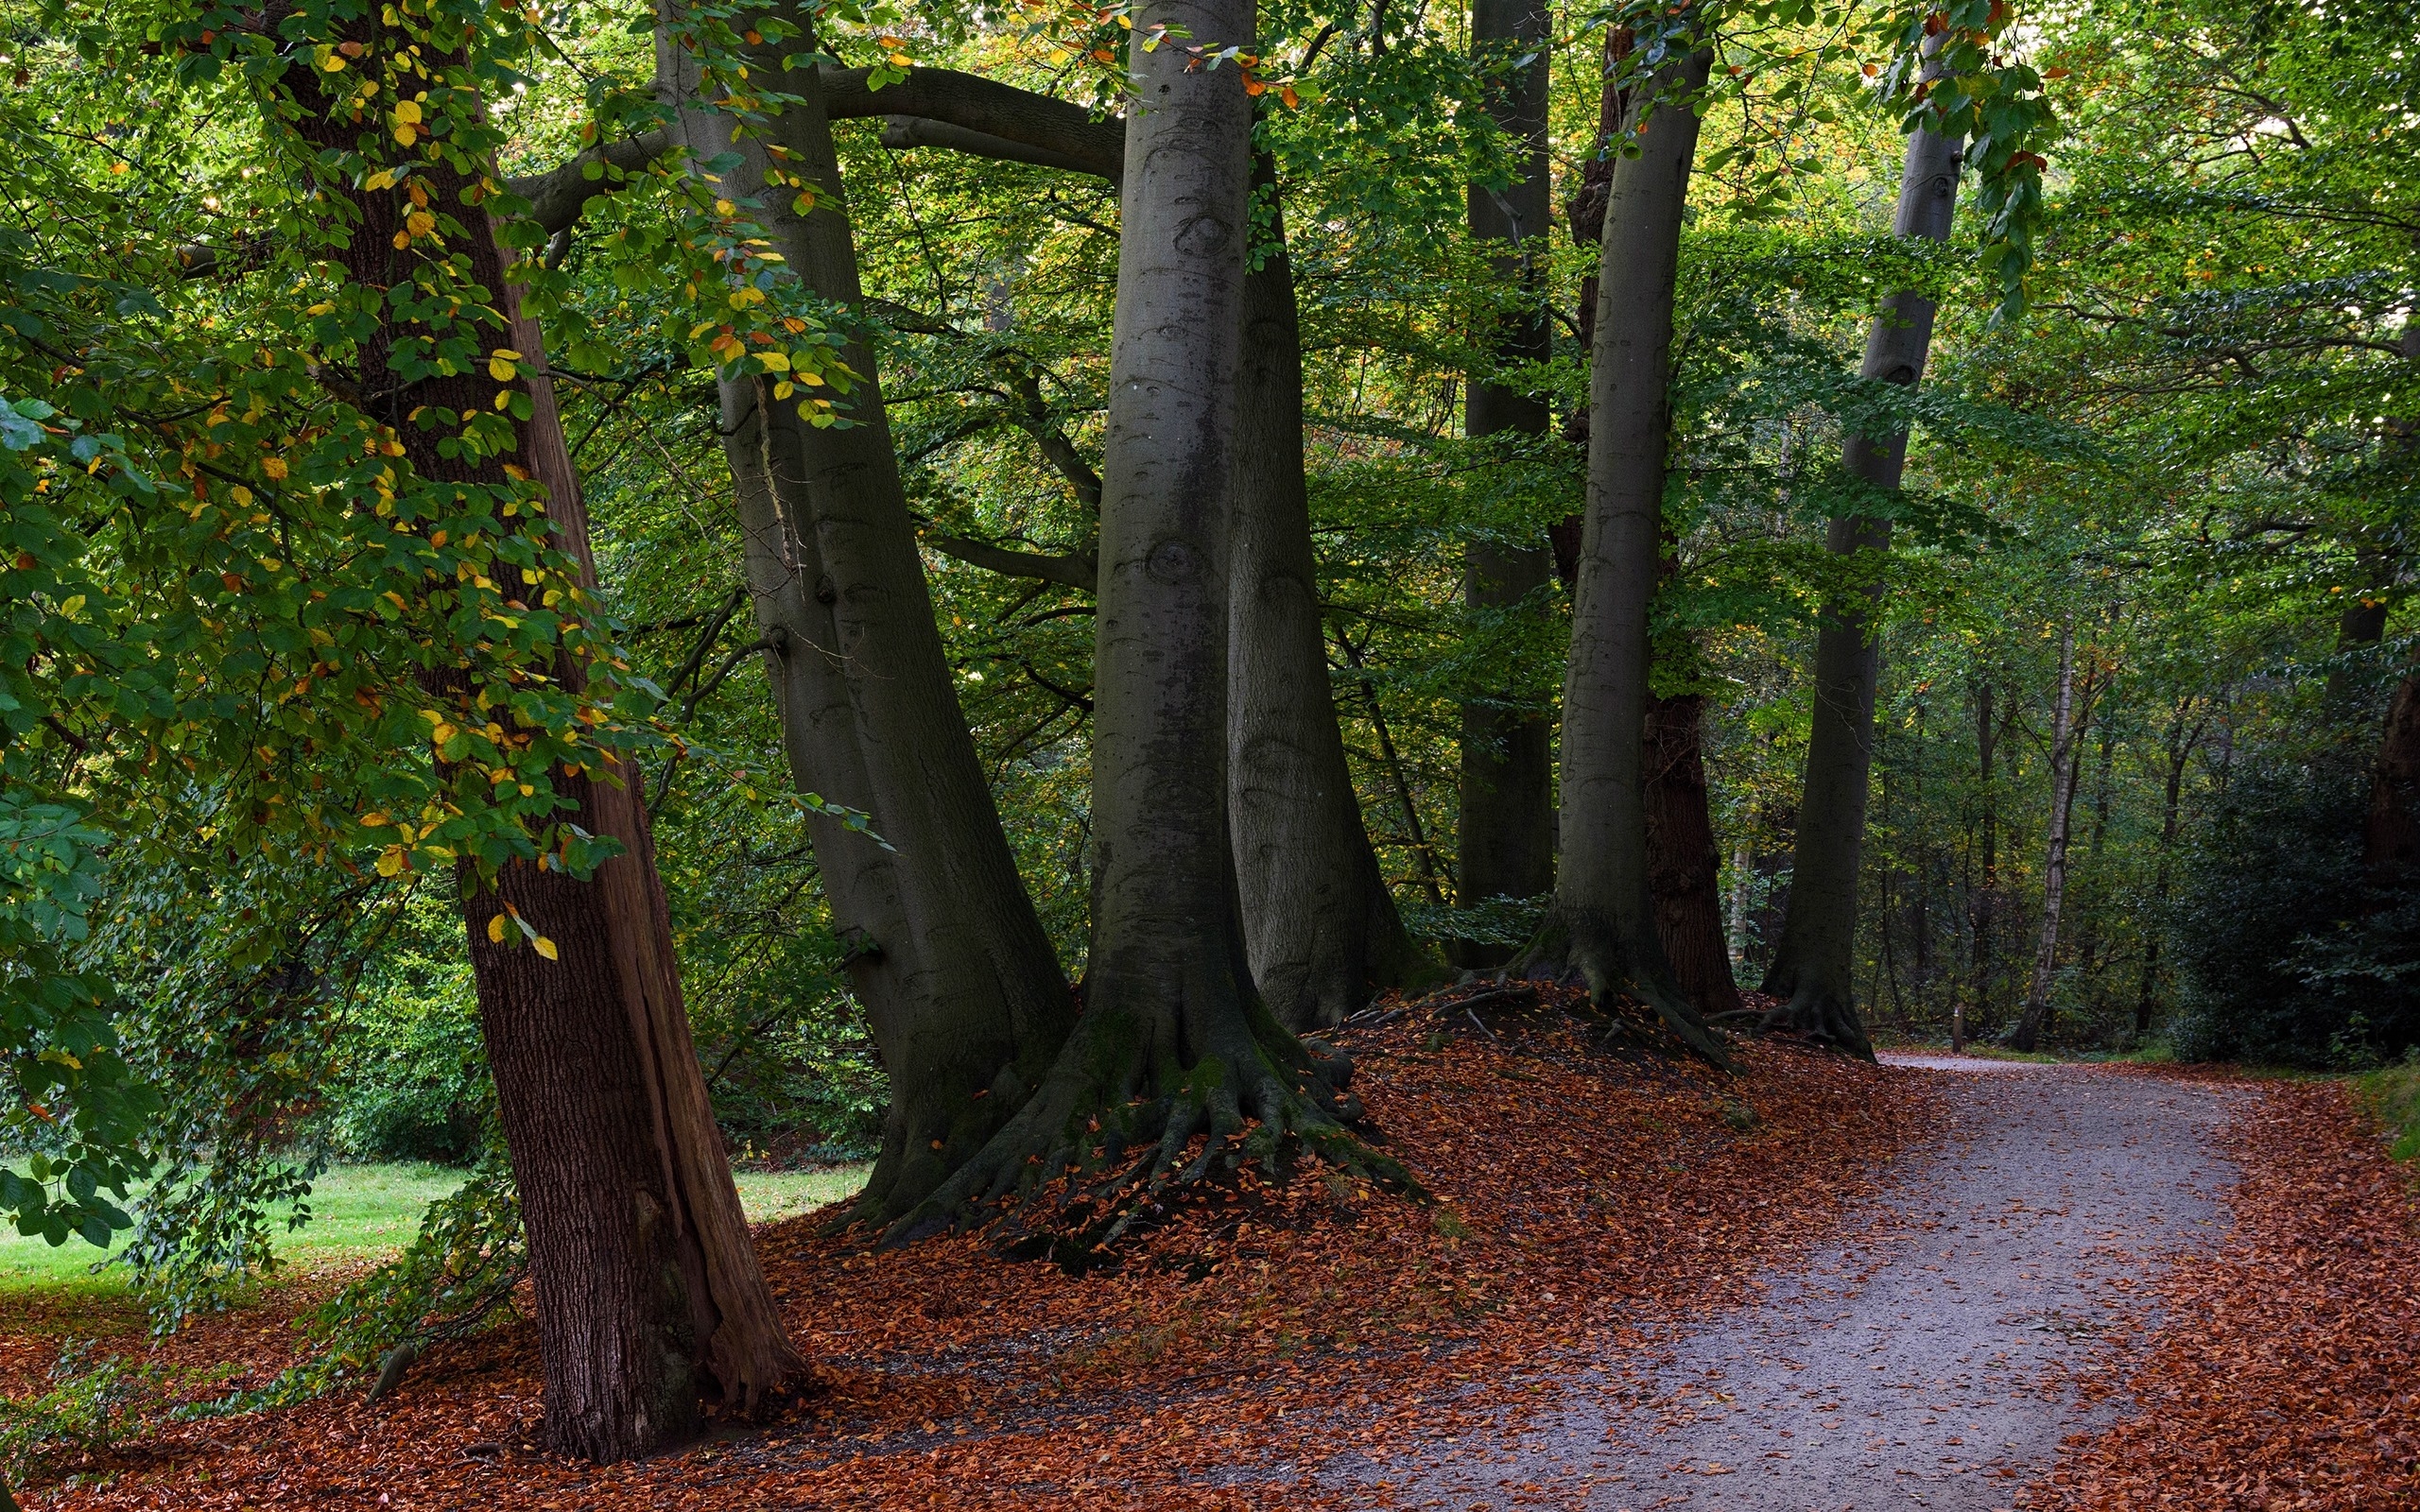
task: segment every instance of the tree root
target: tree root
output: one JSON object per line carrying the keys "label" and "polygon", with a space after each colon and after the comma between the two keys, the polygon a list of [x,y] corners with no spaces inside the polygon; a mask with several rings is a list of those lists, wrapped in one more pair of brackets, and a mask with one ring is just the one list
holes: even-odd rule
{"label": "tree root", "polygon": [[1536,936],[1505,974],[1518,980],[1583,981],[1598,1010],[1618,1020],[1610,1006],[1615,999],[1627,999],[1651,1008],[1668,1032],[1690,1052],[1726,1073],[1736,1068],[1662,962],[1660,946],[1628,944],[1612,922],[1559,907],[1550,913]]}
{"label": "tree root", "polygon": [[1762,1016],[1753,1031],[1757,1036],[1787,1034],[1870,1062],[1876,1059],[1874,1049],[1852,1003],[1844,995],[1826,991],[1811,974],[1801,980],[1795,991]]}
{"label": "tree root", "polygon": [[1351,1057],[1315,1040],[1296,1040],[1253,1001],[1243,1016],[1250,1028],[1187,1067],[1143,1065],[1113,1015],[1087,1016],[1045,1082],[982,1150],[883,1233],[885,1246],[912,1242],[946,1228],[970,1229],[1008,1221],[1064,1264],[1087,1264],[1166,1213],[1172,1192],[1253,1160],[1275,1181],[1302,1153],[1420,1199],[1426,1194],[1400,1163],[1375,1151],[1346,1128],[1363,1116],[1359,1100],[1350,1090]]}

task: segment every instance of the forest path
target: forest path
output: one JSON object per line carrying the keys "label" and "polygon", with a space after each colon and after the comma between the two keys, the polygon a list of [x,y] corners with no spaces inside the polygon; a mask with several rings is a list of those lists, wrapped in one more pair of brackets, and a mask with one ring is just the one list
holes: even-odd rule
{"label": "forest path", "polygon": [[2236,1168],[2211,1139],[2240,1091],[2096,1069],[1899,1055],[1885,1059],[1927,1072],[1952,1109],[1941,1145],[1912,1161],[1866,1230],[1822,1252],[1804,1269],[1768,1276],[1758,1303],[1678,1329],[1649,1362],[1580,1366],[1549,1404],[1500,1421],[1491,1442],[1470,1433],[1385,1468],[1331,1466],[1363,1486],[1392,1482],[1392,1505],[1502,1508],[1542,1504],[1632,1512],[1866,1512],[1897,1507],[1981,1512],[2009,1507],[2019,1486],[2055,1462],[2063,1438],[2116,1416],[2114,1353],[2140,1336],[2156,1269],[2217,1238]]}

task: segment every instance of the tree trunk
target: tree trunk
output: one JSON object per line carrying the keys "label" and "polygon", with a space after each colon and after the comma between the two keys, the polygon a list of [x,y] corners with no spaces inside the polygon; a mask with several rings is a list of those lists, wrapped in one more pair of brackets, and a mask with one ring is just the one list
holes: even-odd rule
{"label": "tree trunk", "polygon": [[[1871,1058],[1872,1052],[1855,1006],[1851,971],[1879,654],[1868,612],[1860,606],[1841,606],[1826,615],[1818,633],[1813,719],[1806,765],[1792,885],[1782,936],[1763,987],[1786,1001],[1768,1015],[1761,1028],[1792,1032]],[[1950,232],[1961,159],[1959,142],[1921,129],[1910,136],[1893,234],[1944,242]],[[1870,334],[1860,375],[1914,387],[1926,364],[1935,308],[1931,300],[1904,289],[1887,297]],[[1844,446],[1843,466],[1853,474],[1883,490],[1896,490],[1902,477],[1909,436],[1903,432],[1878,440],[1856,435]],[[1844,518],[1832,521],[1825,544],[1835,556],[1889,549],[1890,524],[1882,520]]]}
{"label": "tree trunk", "polygon": [[[735,425],[725,446],[735,475],[761,468],[787,546],[811,612],[809,650],[787,660],[824,663],[798,674],[817,686],[785,707],[786,721],[819,727],[785,734],[792,758],[822,754],[834,765],[793,773],[803,784],[858,783],[875,832],[898,850],[885,885],[845,885],[830,896],[852,950],[898,954],[897,967],[851,972],[884,977],[895,1001],[866,1004],[893,1089],[882,1156],[852,1217],[888,1223],[912,1208],[981,1147],[1022,1103],[1065,1039],[1075,1003],[1019,876],[951,682],[890,439],[873,351],[860,336],[843,349],[843,361],[863,379],[848,401],[849,427],[813,428],[788,404],[760,404],[729,395],[763,427],[759,461]],[[723,192],[760,201],[755,215],[790,268],[812,291],[848,311],[862,304],[854,242],[818,69],[781,69],[780,54],[799,42],[768,45],[758,63],[798,100],[734,143],[733,116],[700,104],[695,63],[679,45],[670,10],[659,33],[659,77],[669,81],[694,157],[736,151],[742,162],[721,177]],[[784,149],[786,166],[818,187],[814,207],[797,215],[790,191],[767,184],[768,143]],[[818,833],[819,858],[838,847],[848,872],[863,837]],[[837,692],[845,692],[856,760],[838,750]],[[759,616],[782,601],[760,599]]]}
{"label": "tree trunk", "polygon": [[1708,787],[1701,748],[1703,696],[1690,694],[1668,698],[1651,696],[1646,718],[1645,799],[1649,882],[1657,932],[1678,986],[1706,1019],[1740,1009],[1740,1001],[1725,942],[1719,855],[1711,827]]}
{"label": "tree trunk", "polygon": [[1577,571],[1571,652],[1564,692],[1558,872],[1553,908],[1519,968],[1527,973],[1578,971],[1600,1004],[1619,995],[1651,1007],[1681,1040],[1718,1064],[1725,1059],[1673,975],[1657,933],[1649,878],[1644,781],[1650,604],[1658,577],[1669,424],[1668,390],[1681,229],[1700,123],[1691,104],[1711,71],[1710,49],[1673,54],[1644,90],[1639,152],[1616,167],[1605,227],[1591,378],[1588,507]]}
{"label": "tree trunk", "polygon": [[[1720,902],[1720,857],[1713,845],[1708,789],[1702,756],[1703,696],[1687,694],[1668,701],[1650,690],[1647,714],[1645,796],[1649,872],[1658,931],[1677,980],[1703,1016],[1737,1010],[1740,1003],[1732,966],[1737,952],[1724,932]],[[1602,245],[1616,157],[1591,156],[1566,214],[1574,239]],[[1598,147],[1602,148],[1620,137],[1629,91],[1617,80],[1632,42],[1628,30],[1610,27],[1604,52]],[[1575,514],[1549,531],[1556,566],[1566,593],[1575,592],[1584,517]],[[1579,325],[1582,346],[1593,346],[1599,279],[1593,274],[1582,282]],[[1583,401],[1568,418],[1565,438],[1584,447],[1589,437],[1588,407]],[[1679,545],[1667,531],[1662,541],[1659,586],[1677,569]],[[1684,641],[1651,652],[1651,657],[1679,651],[1693,659],[1697,648]]]}
{"label": "tree trunk", "polygon": [[2400,681],[2391,702],[2373,771],[2371,795],[2364,824],[2363,864],[2375,884],[2393,885],[2410,879],[2420,865],[2420,673],[2411,673]]}
{"label": "tree trunk", "polygon": [[[989,1144],[892,1232],[911,1238],[1068,1167],[1115,1170],[1155,1186],[1176,1169],[1196,1134],[1209,1139],[1184,1176],[1248,1152],[1274,1161],[1289,1134],[1338,1159],[1353,1159],[1339,1122],[1358,1112],[1342,1087],[1343,1057],[1317,1057],[1270,1016],[1254,989],[1241,925],[1227,814],[1228,576],[1240,334],[1249,224],[1252,109],[1235,70],[1188,67],[1186,49],[1137,36],[1128,57],[1136,107],[1129,118],[1106,444],[1095,672],[1093,946],[1082,1017],[1039,1090]],[[1255,19],[1250,0],[1180,0],[1157,14],[1204,50],[1251,42]],[[1226,1147],[1250,1118],[1261,1125],[1238,1152]],[[1103,1244],[1123,1230],[1123,1215],[1094,1239]]]}
{"label": "tree trunk", "polygon": [[[1549,45],[1547,12],[1537,0],[1473,0],[1471,47],[1477,60],[1501,72],[1489,87],[1487,108],[1498,129],[1518,147],[1516,175],[1502,190],[1473,183],[1468,192],[1468,225],[1473,239],[1502,245],[1492,262],[1496,278],[1517,284],[1519,304],[1494,329],[1490,353],[1497,370],[1547,360],[1551,351],[1550,325],[1540,293],[1546,267],[1550,186],[1546,127]],[[1461,711],[1459,898],[1464,905],[1495,897],[1534,898],[1552,887],[1554,860],[1550,721],[1545,714],[1518,708],[1518,695],[1503,692],[1464,703]],[[1465,550],[1465,600],[1474,616],[1535,605],[1549,577],[1546,547],[1474,541]],[[1466,387],[1465,433],[1473,440],[1501,434],[1544,438],[1551,427],[1547,407],[1538,395],[1474,375]],[[1461,940],[1454,954],[1464,966],[1494,965],[1506,957],[1501,947]]]}
{"label": "tree trunk", "polygon": [[2145,949],[2134,1022],[2134,1040],[2137,1045],[2149,1038],[2155,1004],[2166,908],[2170,890],[2173,850],[2179,828],[2181,790],[2189,755],[2198,742],[2202,726],[2197,724],[2188,731],[2185,724],[2186,703],[2181,701],[2171,720],[2165,744],[2167,759],[2163,800],[2163,816]]}
{"label": "tree trunk", "polygon": [[2023,1013],[2008,1038],[2012,1047],[2029,1053],[2036,1048],[2049,1007],[2066,872],[2072,800],[2076,783],[2080,742],[2073,725],[2075,686],[2072,615],[2062,623],[2051,756],[2053,789],[2046,858],[2044,919],[2036,951],[2031,986]]}
{"label": "tree trunk", "polygon": [[1370,844],[1347,764],[1328,666],[1304,475],[1300,340],[1295,294],[1273,176],[1264,157],[1254,176],[1270,199],[1271,244],[1243,286],[1234,482],[1229,660],[1229,789],[1237,885],[1253,978],[1270,1011],[1290,1030],[1328,1025],[1364,1005],[1374,986],[1404,986],[1425,975],[1427,964],[1405,929]]}
{"label": "tree trunk", "polygon": [[[746,1410],[796,1383],[805,1367],[786,1338],[750,1238],[692,1044],[665,903],[634,768],[608,758],[601,770],[557,768],[556,791],[573,805],[571,821],[623,847],[584,883],[559,869],[512,861],[489,885],[465,862],[461,888],[484,1038],[530,1249],[541,1351],[546,1441],[559,1452],[599,1460],[641,1455],[694,1430],[701,1392]],[[510,385],[527,393],[530,417],[515,425],[519,464],[547,490],[547,516],[591,595],[596,588],[587,525],[533,320],[469,316],[423,326],[393,317],[358,352],[366,411],[388,424],[418,474],[467,484],[510,488],[503,459],[441,452],[439,431],[410,422],[419,412],[488,413],[497,387],[481,370],[426,374],[389,365],[400,343],[462,339],[520,353]],[[359,216],[337,258],[355,284],[385,289],[410,279],[441,254],[466,260],[468,276],[510,311],[516,305],[494,226],[465,194],[476,182],[436,153],[406,156],[407,183],[378,191],[330,180],[322,188],[350,200]],[[361,132],[351,100],[331,100],[316,69],[286,76],[302,110],[295,129],[320,147],[352,151]],[[361,22],[348,28],[365,73],[416,39],[402,30]],[[448,247],[441,231],[406,231],[417,190],[463,222],[468,235]],[[431,696],[469,708],[475,694],[460,673],[442,667],[427,676]],[[552,956],[523,946],[514,917],[552,942]],[[573,688],[584,680],[584,662],[567,654],[555,674]]]}

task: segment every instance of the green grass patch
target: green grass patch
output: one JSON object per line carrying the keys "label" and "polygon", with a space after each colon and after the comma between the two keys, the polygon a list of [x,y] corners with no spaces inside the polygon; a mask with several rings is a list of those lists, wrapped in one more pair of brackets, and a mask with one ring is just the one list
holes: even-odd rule
{"label": "green grass patch", "polygon": [[[375,1163],[334,1166],[318,1179],[308,1202],[312,1219],[299,1229],[274,1231],[272,1242],[279,1258],[304,1272],[386,1259],[416,1236],[426,1204],[457,1189],[463,1177],[458,1170],[418,1163]],[[0,1295],[36,1292],[112,1297],[127,1292],[128,1272],[116,1264],[93,1272],[105,1254],[78,1237],[54,1248],[44,1240],[0,1230]],[[752,1221],[771,1223],[854,1194],[863,1186],[871,1165],[854,1164],[796,1172],[747,1172],[736,1177],[743,1206]]]}
{"label": "green grass patch", "polygon": [[2389,1141],[2391,1158],[2402,1161],[2420,1160],[2420,1058],[2411,1058],[2399,1065],[2373,1072],[2356,1078],[2357,1094],[2371,1115],[2377,1119]]}

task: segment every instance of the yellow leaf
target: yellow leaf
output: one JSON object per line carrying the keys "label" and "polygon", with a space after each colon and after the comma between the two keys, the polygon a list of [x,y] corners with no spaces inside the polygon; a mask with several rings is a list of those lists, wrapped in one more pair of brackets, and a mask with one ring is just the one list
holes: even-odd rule
{"label": "yellow leaf", "polygon": [[489,369],[492,378],[498,382],[510,382],[517,376],[517,369],[506,352],[500,351],[491,358]]}
{"label": "yellow leaf", "polygon": [[507,916],[502,913],[497,913],[492,919],[487,927],[487,935],[492,943],[501,944],[505,937]]}
{"label": "yellow leaf", "polygon": [[384,811],[374,810],[361,816],[360,822],[364,827],[384,827],[391,822],[390,817]]}
{"label": "yellow leaf", "polygon": [[374,191],[390,187],[397,181],[398,174],[395,169],[382,169],[367,177],[364,182],[364,190]]}
{"label": "yellow leaf", "polygon": [[392,877],[400,873],[405,864],[404,852],[400,847],[389,847],[380,856],[375,868],[380,876]]}
{"label": "yellow leaf", "polygon": [[715,208],[717,215],[724,216],[729,216],[735,214],[736,208],[734,202],[728,199],[717,199],[715,203]]}
{"label": "yellow leaf", "polygon": [[263,462],[263,471],[266,475],[273,480],[283,480],[288,476],[289,464],[283,457],[269,457]]}
{"label": "yellow leaf", "polygon": [[422,108],[416,101],[405,100],[398,102],[394,112],[396,120],[400,123],[419,123],[424,119]]}
{"label": "yellow leaf", "polygon": [[775,351],[756,353],[757,358],[767,371],[788,371],[792,366],[786,353]]}
{"label": "yellow leaf", "polygon": [[559,959],[559,950],[551,939],[543,936],[537,936],[532,942],[534,947],[540,955],[551,961]]}
{"label": "yellow leaf", "polygon": [[404,124],[396,127],[393,133],[398,143],[406,147],[411,146],[417,141],[418,131],[415,126],[408,124]]}

